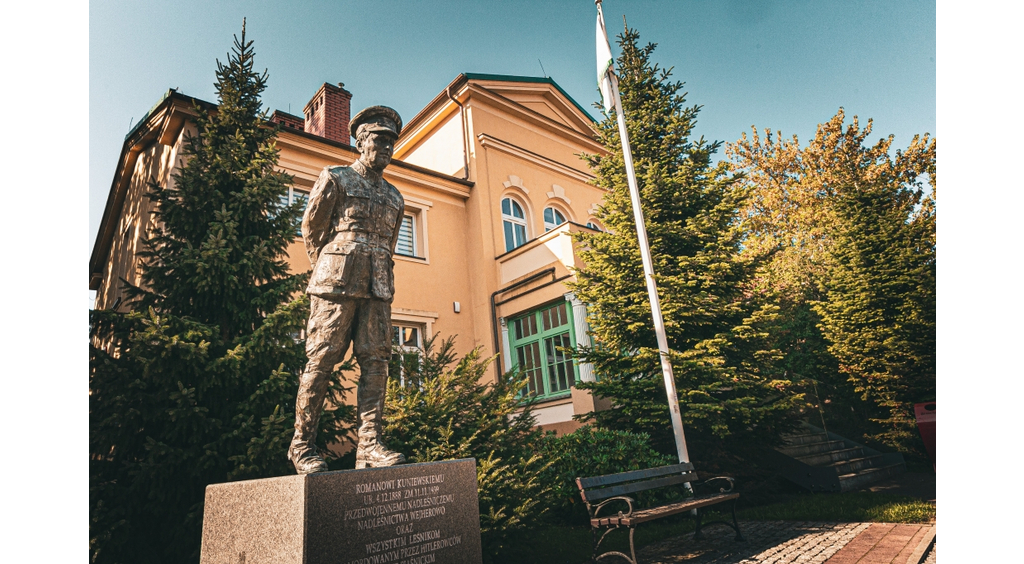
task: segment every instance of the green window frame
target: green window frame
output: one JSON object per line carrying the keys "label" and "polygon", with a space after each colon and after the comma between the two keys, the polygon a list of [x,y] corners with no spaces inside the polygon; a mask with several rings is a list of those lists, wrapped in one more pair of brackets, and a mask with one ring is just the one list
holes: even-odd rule
{"label": "green window frame", "polygon": [[571,303],[561,300],[512,319],[508,326],[512,364],[519,367],[527,381],[527,385],[523,392],[524,397],[544,399],[562,397],[570,394],[570,387],[579,381],[578,369],[568,352],[557,350],[562,347],[568,348],[576,346]]}

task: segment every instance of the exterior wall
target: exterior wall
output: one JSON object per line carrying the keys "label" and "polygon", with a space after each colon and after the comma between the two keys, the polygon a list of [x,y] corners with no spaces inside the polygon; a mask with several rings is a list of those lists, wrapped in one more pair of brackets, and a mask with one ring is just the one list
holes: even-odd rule
{"label": "exterior wall", "polygon": [[[442,93],[410,124],[399,141],[395,160],[383,176],[400,190],[415,224],[415,256],[395,256],[395,299],[392,305],[393,322],[416,325],[426,338],[438,332],[445,337],[455,335],[459,355],[480,346],[485,356],[499,354],[491,378],[511,367],[505,322],[541,306],[564,301],[572,313],[574,339],[586,339],[585,306],[567,295],[566,283],[581,264],[569,236],[591,220],[604,191],[586,183],[593,177],[577,153],[602,151],[579,113],[549,84],[466,80],[453,92],[463,109]],[[186,120],[154,126],[163,141],[146,145],[135,162],[121,211],[103,221],[118,221],[99,285],[96,308],[109,308],[119,294],[119,276],[136,282],[140,232],[149,227],[149,201],[143,197],[146,178],[167,186],[178,153]],[[276,121],[287,124],[278,135],[279,169],[294,176],[294,187],[308,192],[325,166],[349,165],[359,156],[348,143],[346,106],[344,140],[327,141],[297,130],[298,118],[278,112]],[[570,416],[598,408],[589,396],[574,388],[538,406],[539,425],[562,433],[578,427]],[[506,253],[500,203],[508,195],[520,202],[527,214],[528,243]],[[306,272],[311,268],[300,237],[287,248],[291,272]],[[345,90],[325,84],[307,107],[305,128],[316,128],[317,112],[325,108],[314,100]],[[545,234],[543,210],[552,205],[569,221]],[[580,379],[592,379],[592,371],[581,365],[578,369]],[[462,176],[469,161],[469,183],[448,175]]]}
{"label": "exterior wall", "polygon": [[140,284],[141,269],[137,253],[142,250],[142,240],[152,228],[152,218],[153,204],[145,196],[150,190],[150,180],[162,186],[173,185],[172,173],[179,167],[178,156],[184,142],[184,128],[176,137],[173,145],[169,146],[154,140],[139,152],[131,172],[121,214],[117,221],[117,228],[111,244],[110,257],[105,265],[102,280],[96,295],[96,309],[108,309],[124,298],[122,279],[136,285]]}
{"label": "exterior wall", "polygon": [[404,160],[409,163],[454,176],[463,176],[465,172],[464,147],[465,139],[461,113],[457,111],[448,116],[445,121],[414,149]]}
{"label": "exterior wall", "polygon": [[[440,331],[443,336],[458,335],[457,351],[463,354],[472,350],[475,341],[473,319],[468,310],[469,285],[467,255],[466,201],[470,194],[468,187],[405,168],[399,163],[394,163],[384,171],[385,178],[399,189],[406,201],[406,213],[416,218],[416,257],[395,255],[395,299],[392,304],[393,320],[416,325],[426,338]],[[309,138],[282,131],[278,138],[280,169],[294,176],[296,187],[309,190],[325,166],[350,165],[359,155],[352,149],[326,145]],[[291,272],[307,272],[311,267],[300,236],[288,247],[288,259]],[[454,312],[454,302],[460,302],[460,313]]]}
{"label": "exterior wall", "polygon": [[[546,234],[543,216],[545,207],[557,208],[569,222],[585,224],[593,219],[594,208],[603,198],[603,191],[590,185],[589,167],[576,154],[601,150],[589,133],[574,129],[562,110],[552,106],[547,94],[504,92],[501,98],[470,82],[457,96],[464,109],[471,142],[469,147],[470,177],[476,184],[473,196],[466,203],[472,316],[476,330],[474,345],[483,347],[487,354],[500,353],[493,375],[513,367],[506,321],[545,305],[567,300],[565,282],[572,279],[572,268],[580,266],[569,233],[587,228],[569,223]],[[416,124],[430,133],[415,131],[409,134],[424,137],[399,149],[405,160],[424,164],[443,162],[439,155],[448,154],[448,167],[464,156],[461,136],[443,133],[462,130],[461,117],[455,104],[448,101],[448,107],[435,108],[434,125]],[[571,419],[574,414],[593,411],[595,404],[566,394],[538,403],[537,414],[539,426],[559,433],[570,432],[580,425]],[[529,243],[506,253],[500,203],[509,195],[525,208]],[[571,331],[576,338],[586,326],[583,318]],[[583,371],[592,379],[592,370],[588,369]]]}

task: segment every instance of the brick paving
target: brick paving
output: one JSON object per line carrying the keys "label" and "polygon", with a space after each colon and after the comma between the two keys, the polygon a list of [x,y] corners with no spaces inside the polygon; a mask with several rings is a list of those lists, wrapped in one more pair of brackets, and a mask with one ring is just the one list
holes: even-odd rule
{"label": "brick paving", "polygon": [[[906,564],[931,531],[934,535],[932,526],[883,523],[873,523],[828,560],[828,564],[888,564],[893,563]],[[917,564],[923,554],[919,554],[912,564]]]}
{"label": "brick paving", "polygon": [[[719,526],[704,530],[705,539],[694,541],[691,534],[681,535],[645,547],[638,552],[638,559],[645,564],[838,564],[904,564],[933,532],[931,525],[905,525],[870,523],[837,523],[768,521],[764,522],[740,522],[746,542],[736,542],[731,529]],[[927,555],[925,562],[935,563],[935,547]]]}
{"label": "brick paving", "polygon": [[737,543],[730,528],[719,526],[704,530],[705,539],[695,542],[690,534],[678,536],[645,547],[639,551],[638,559],[645,564],[782,564],[798,561],[802,564],[822,564],[871,524],[865,523],[834,523],[769,521],[765,522],[740,522],[740,528],[747,541]]}

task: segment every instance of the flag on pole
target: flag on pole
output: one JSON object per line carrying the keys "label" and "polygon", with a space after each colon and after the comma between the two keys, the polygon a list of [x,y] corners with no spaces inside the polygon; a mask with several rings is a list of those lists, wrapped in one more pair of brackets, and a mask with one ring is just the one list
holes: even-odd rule
{"label": "flag on pole", "polygon": [[[617,122],[623,153],[623,158],[638,237],[638,242],[644,269],[645,279],[652,310],[652,319],[656,334],[673,432],[680,462],[689,462],[689,458],[680,413],[678,396],[671,364],[669,357],[670,353],[653,270],[653,264],[641,207],[640,194],[634,169],[625,118],[619,94],[617,79],[613,71],[613,63],[601,8],[601,0],[594,0],[598,10],[596,43],[597,49],[597,66],[598,80],[606,114],[610,114],[612,106],[616,109]],[[689,483],[685,484],[689,490]]]}
{"label": "flag on pole", "polygon": [[611,87],[611,82],[614,78],[614,73],[611,71],[614,63],[606,31],[601,4],[597,3],[596,45],[597,61],[597,78],[606,114],[610,114],[614,102]]}

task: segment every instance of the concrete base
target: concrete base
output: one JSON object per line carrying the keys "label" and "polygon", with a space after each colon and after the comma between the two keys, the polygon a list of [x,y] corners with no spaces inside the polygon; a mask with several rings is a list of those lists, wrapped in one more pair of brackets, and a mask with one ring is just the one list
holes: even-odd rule
{"label": "concrete base", "polygon": [[387,468],[328,472],[212,485],[207,487],[200,564],[275,564],[480,563],[482,557],[480,537],[475,459],[404,465]]}

